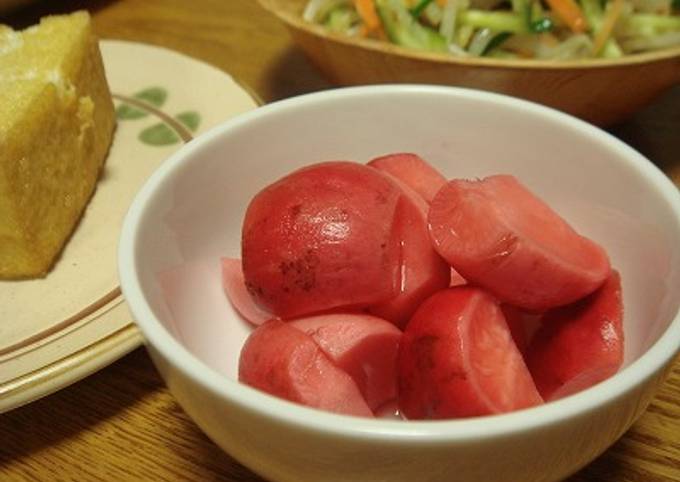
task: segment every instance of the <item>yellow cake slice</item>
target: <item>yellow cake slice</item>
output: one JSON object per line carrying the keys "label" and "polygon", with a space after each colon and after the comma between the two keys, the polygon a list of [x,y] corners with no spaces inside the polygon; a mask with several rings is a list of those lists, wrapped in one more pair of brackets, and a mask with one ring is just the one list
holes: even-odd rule
{"label": "yellow cake slice", "polygon": [[115,122],[114,108],[105,75],[96,37],[93,33],[88,12],[77,12],[70,15],[45,17],[39,25],[17,32],[0,24],[0,278],[8,279],[44,276],[54,263],[77,223],[94,190],[112,139]]}

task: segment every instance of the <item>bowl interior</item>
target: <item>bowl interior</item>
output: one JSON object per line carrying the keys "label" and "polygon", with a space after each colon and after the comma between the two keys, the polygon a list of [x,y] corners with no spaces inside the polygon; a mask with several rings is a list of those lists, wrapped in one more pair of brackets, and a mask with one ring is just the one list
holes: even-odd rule
{"label": "bowl interior", "polygon": [[134,242],[134,265],[144,297],[157,318],[177,340],[204,363],[235,381],[240,348],[252,328],[240,319],[222,293],[220,274],[220,257],[240,257],[240,227],[249,201],[261,188],[298,167],[325,160],[351,160],[362,162],[389,152],[417,152],[449,177],[481,177],[498,173],[514,174],[580,231],[603,245],[622,276],[625,313],[625,365],[630,365],[656,342],[673,320],[680,304],[680,220],[676,188],[647,160],[607,134],[563,114],[511,98],[463,89],[414,86],[386,86],[337,90],[293,99],[260,108],[225,124],[186,146],[156,173],[140,195],[143,205]]}

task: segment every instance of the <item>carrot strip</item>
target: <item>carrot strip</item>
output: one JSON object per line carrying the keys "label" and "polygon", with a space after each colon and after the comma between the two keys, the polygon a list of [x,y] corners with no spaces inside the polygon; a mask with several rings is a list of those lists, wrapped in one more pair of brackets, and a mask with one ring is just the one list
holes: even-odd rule
{"label": "carrot strip", "polygon": [[623,9],[624,0],[613,0],[606,12],[601,27],[594,38],[593,47],[593,54],[598,55],[611,35],[614,28],[620,16]]}
{"label": "carrot strip", "polygon": [[371,32],[380,30],[382,26],[379,18],[377,14],[373,0],[354,0],[356,10],[362,19],[368,30]]}
{"label": "carrot strip", "polygon": [[583,13],[580,7],[575,0],[546,0],[551,9],[566,23],[573,32],[577,33],[581,33],[586,30],[587,24]]}

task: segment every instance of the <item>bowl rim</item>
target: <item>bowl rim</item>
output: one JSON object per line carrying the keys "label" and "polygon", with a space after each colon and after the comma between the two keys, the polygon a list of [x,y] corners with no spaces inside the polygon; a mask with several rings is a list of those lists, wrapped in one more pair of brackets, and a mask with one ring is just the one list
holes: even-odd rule
{"label": "bowl rim", "polygon": [[[494,69],[560,71],[567,70],[588,70],[613,69],[626,66],[641,65],[657,62],[661,62],[677,58],[680,64],[680,46],[673,47],[628,55],[618,58],[601,58],[577,60],[504,59],[481,57],[458,57],[441,53],[423,51],[411,49],[387,42],[365,38],[354,38],[338,33],[332,32],[320,25],[309,23],[300,16],[289,11],[276,8],[278,0],[256,0],[263,8],[278,18],[291,29],[301,31],[318,38],[350,47],[359,47],[379,53],[391,55],[406,59],[462,67],[478,67]],[[680,82],[680,73],[676,76]]]}
{"label": "bowl rim", "polygon": [[136,265],[137,236],[151,200],[166,178],[184,167],[194,152],[218,141],[233,130],[274,113],[290,111],[310,105],[356,97],[419,95],[425,94],[460,97],[494,103],[536,114],[575,130],[582,136],[596,137],[620,154],[620,159],[646,178],[656,189],[680,220],[680,191],[661,170],[635,150],[610,134],[588,123],[551,108],[500,94],[456,87],[409,84],[387,85],[338,88],[294,97],[272,103],[235,117],[211,129],[177,151],[153,173],[135,197],[124,220],[118,248],[118,266],[122,291],[135,320],[148,344],[175,368],[210,392],[246,411],[285,425],[328,435],[376,440],[386,443],[399,443],[416,440],[432,443],[451,443],[513,435],[549,425],[564,423],[611,403],[638,388],[665,368],[680,350],[680,308],[661,336],[645,353],[614,376],[595,386],[571,396],[539,406],[504,414],[455,420],[409,421],[361,418],[331,413],[306,407],[272,396],[228,378],[202,362],[171,335],[154,314],[144,297]]}

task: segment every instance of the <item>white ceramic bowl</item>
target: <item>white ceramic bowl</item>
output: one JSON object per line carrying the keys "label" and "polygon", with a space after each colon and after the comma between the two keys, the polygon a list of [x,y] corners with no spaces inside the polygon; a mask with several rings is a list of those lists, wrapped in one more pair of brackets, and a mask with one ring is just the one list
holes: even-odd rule
{"label": "white ceramic bowl", "polygon": [[[270,480],[295,482],[460,481],[552,481],[564,478],[592,460],[622,435],[647,406],[680,344],[680,196],[675,186],[647,159],[606,133],[558,111],[495,94],[452,88],[404,85],[350,88],[299,97],[268,105],[229,121],[185,146],[157,171],[139,193],[125,220],[118,254],[122,288],[158,368],[181,406],[216,443],[245,465]],[[218,257],[240,255],[240,225],[249,199],[262,187],[300,165],[339,158],[364,161],[380,154],[399,151],[418,152],[450,177],[470,177],[502,172],[514,174],[583,232],[606,247],[623,280],[626,345],[625,365],[618,375],[582,393],[539,407],[504,415],[451,421],[419,422],[362,419],[325,413],[288,403],[239,384],[235,379],[239,350],[249,330],[221,295]]]}

